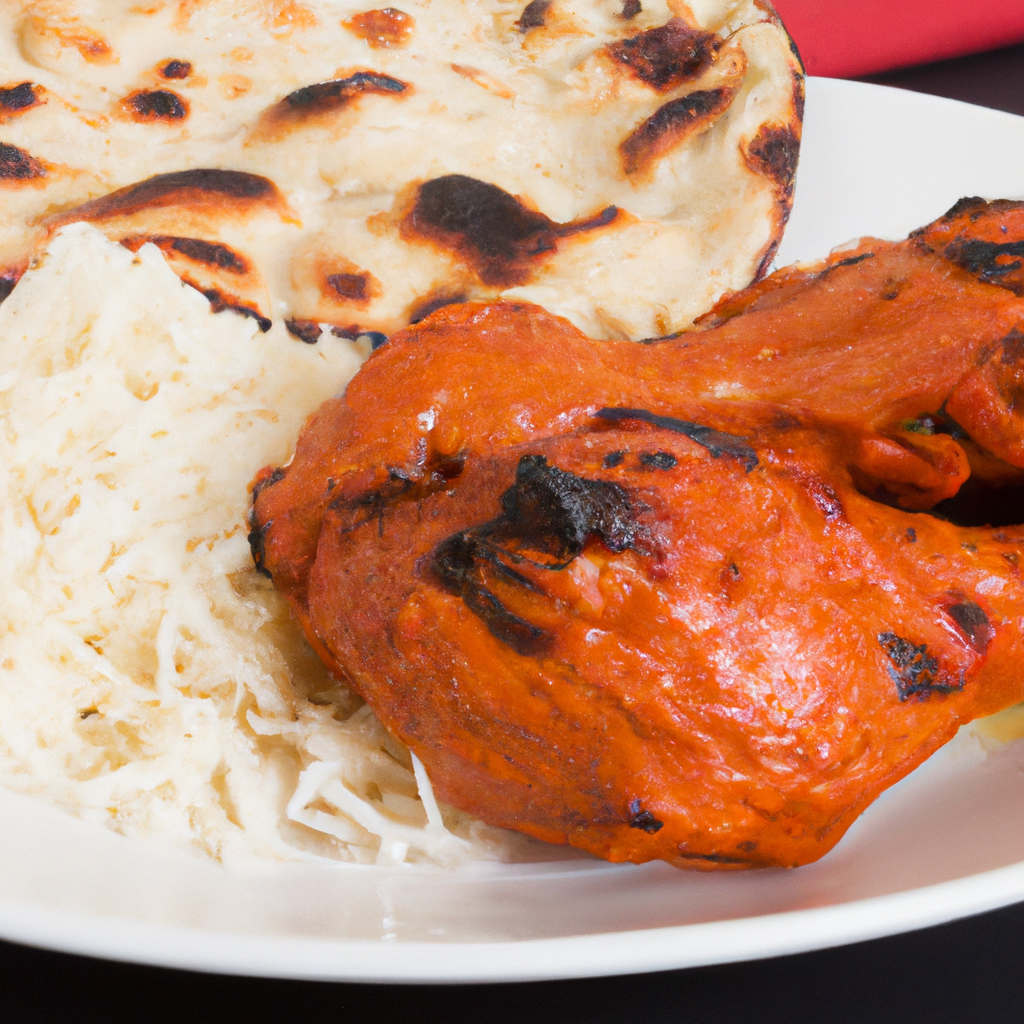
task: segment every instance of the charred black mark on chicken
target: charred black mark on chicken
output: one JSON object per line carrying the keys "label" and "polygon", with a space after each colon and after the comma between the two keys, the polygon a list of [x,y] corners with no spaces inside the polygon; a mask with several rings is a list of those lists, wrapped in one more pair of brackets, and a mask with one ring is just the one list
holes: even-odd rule
{"label": "charred black mark on chicken", "polygon": [[20,278],[20,273],[12,271],[0,275],[0,303],[6,300],[13,291]]}
{"label": "charred black mark on chicken", "polygon": [[682,859],[692,861],[702,861],[714,864],[731,865],[748,865],[752,862],[743,858],[734,857],[723,854],[704,854],[680,850],[678,856]]}
{"label": "charred black mark on chicken", "polygon": [[252,493],[252,503],[255,504],[262,492],[266,489],[281,481],[285,476],[285,471],[281,468],[275,468],[272,472],[258,481],[253,488]]}
{"label": "charred black mark on chicken", "polygon": [[852,256],[848,257],[831,264],[822,272],[822,276],[838,268],[854,266],[860,263],[875,257],[875,253],[871,252],[865,252]]}
{"label": "charred black mark on chicken", "polygon": [[915,696],[925,700],[934,693],[947,694],[962,690],[964,683],[962,679],[954,685],[944,681],[940,675],[938,661],[929,655],[925,644],[917,645],[891,632],[883,632],[876,637],[892,663],[889,670],[901,702]]}
{"label": "charred black mark on chicken", "polygon": [[981,197],[976,196],[972,197],[962,197],[939,219],[945,221],[953,220],[965,213],[972,212],[975,216],[980,216],[988,205],[988,201]]}
{"label": "charred black mark on chicken", "polygon": [[1004,288],[1019,296],[1024,294],[1024,280],[1010,276],[1024,269],[1024,264],[1019,257],[1024,257],[1024,241],[1014,241],[1003,243],[992,242],[981,239],[957,239],[949,244],[942,253],[945,257],[983,282]]}
{"label": "charred black mark on chicken", "polygon": [[664,823],[656,818],[650,811],[642,809],[640,799],[633,799],[629,805],[629,827],[644,831],[649,834],[657,833],[662,828]]}
{"label": "charred black mark on chicken", "polygon": [[612,422],[619,422],[625,420],[636,420],[649,423],[657,427],[685,435],[706,449],[715,458],[725,455],[741,460],[749,473],[758,463],[757,453],[742,438],[691,422],[652,413],[646,410],[629,408],[603,408],[594,413],[595,417]]}
{"label": "charred black mark on chicken", "polygon": [[846,516],[841,500],[831,485],[825,481],[814,477],[806,477],[800,480],[806,493],[814,505],[828,523],[832,523],[841,520]]}
{"label": "charred black mark on chicken", "polygon": [[253,509],[250,509],[249,516],[250,529],[247,535],[248,542],[252,559],[256,572],[272,580],[272,575],[265,565],[265,538],[273,523],[272,519],[260,524],[257,520]]}
{"label": "charred black mark on chicken", "polygon": [[582,552],[588,539],[599,538],[612,552],[623,552],[637,541],[638,523],[627,492],[614,483],[586,479],[549,465],[544,455],[525,455],[518,462],[515,481],[501,496],[502,513],[490,522],[450,536],[437,547],[430,560],[430,569],[447,592],[460,596],[496,638],[524,656],[536,656],[549,648],[553,637],[508,610],[488,585],[490,579],[541,593],[536,583],[513,567],[526,564],[542,569],[560,572]]}
{"label": "charred black mark on chicken", "polygon": [[640,454],[639,459],[640,463],[646,468],[665,471],[672,469],[678,464],[678,459],[673,455],[666,451],[657,451],[653,452],[645,452]]}
{"label": "charred black mark on chicken", "polygon": [[976,604],[967,600],[962,600],[948,607],[947,612],[956,623],[974,649],[980,654],[984,654],[994,636],[994,630],[988,617],[982,608]]}

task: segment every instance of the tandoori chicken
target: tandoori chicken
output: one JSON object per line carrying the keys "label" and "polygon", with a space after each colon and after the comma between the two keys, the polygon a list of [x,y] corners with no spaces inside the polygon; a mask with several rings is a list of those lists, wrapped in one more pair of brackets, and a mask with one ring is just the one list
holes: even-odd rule
{"label": "tandoori chicken", "polygon": [[962,724],[1024,699],[1024,408],[1024,204],[970,199],[902,243],[868,240],[815,266],[786,269],[718,303],[697,330],[647,343],[595,341],[535,306],[511,304],[449,306],[393,338],[307,423],[289,466],[263,470],[254,485],[250,540],[258,567],[273,576],[327,667],[361,693],[388,728],[422,758],[439,797],[490,822],[618,861],[660,859],[701,869],[800,865],[827,853],[870,802],[951,738]]}

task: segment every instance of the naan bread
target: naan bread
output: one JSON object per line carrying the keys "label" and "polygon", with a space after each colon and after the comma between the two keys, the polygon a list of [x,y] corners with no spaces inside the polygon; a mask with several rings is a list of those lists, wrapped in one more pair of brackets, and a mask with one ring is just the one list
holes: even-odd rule
{"label": "naan bread", "polygon": [[265,0],[8,0],[0,33],[0,297],[9,292],[39,246],[62,224],[85,219],[132,249],[154,241],[180,276],[204,292],[216,308],[231,307],[265,324],[283,318],[295,335],[313,343],[324,332],[380,339],[450,302],[515,297],[541,304],[597,337],[648,338],[684,329],[723,293],[741,287],[768,269],[790,209],[802,114],[802,71],[788,36],[765,0],[501,0],[401,0],[403,8],[374,10],[349,2]]}

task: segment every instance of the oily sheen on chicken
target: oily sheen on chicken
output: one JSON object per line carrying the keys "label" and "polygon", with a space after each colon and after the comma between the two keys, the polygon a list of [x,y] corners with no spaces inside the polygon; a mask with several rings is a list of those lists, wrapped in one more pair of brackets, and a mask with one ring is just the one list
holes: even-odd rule
{"label": "oily sheen on chicken", "polygon": [[720,303],[695,331],[645,344],[595,341],[534,305],[453,305],[392,338],[306,426],[290,465],[262,471],[254,488],[251,543],[256,561],[285,595],[328,668],[360,691],[384,723],[422,759],[441,798],[492,823],[619,861],[661,858],[684,867],[721,868],[804,864],[829,851],[864,808],[973,719],[1024,699],[1024,600],[1019,563],[1024,533],[1019,506],[1024,460],[1024,204],[966,200],[902,243],[869,240],[814,267],[787,269]]}

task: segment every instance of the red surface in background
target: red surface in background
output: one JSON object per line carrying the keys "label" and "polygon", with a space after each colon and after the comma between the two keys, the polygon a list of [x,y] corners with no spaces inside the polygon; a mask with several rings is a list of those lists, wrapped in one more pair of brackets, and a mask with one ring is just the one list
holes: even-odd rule
{"label": "red surface in background", "polygon": [[852,77],[1024,42],[1024,0],[773,0],[774,5],[800,50],[808,73],[828,77]]}

